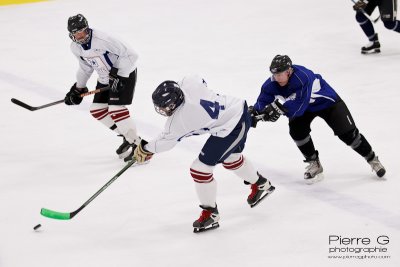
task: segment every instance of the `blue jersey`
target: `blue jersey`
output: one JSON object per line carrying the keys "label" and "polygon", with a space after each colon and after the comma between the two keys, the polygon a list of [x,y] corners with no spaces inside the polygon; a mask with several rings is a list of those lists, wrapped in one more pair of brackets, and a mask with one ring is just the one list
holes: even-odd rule
{"label": "blue jersey", "polygon": [[293,72],[290,77],[287,85],[282,87],[274,80],[273,76],[264,82],[261,89],[261,92],[254,107],[258,111],[262,111],[266,106],[274,101],[276,97],[285,99],[283,106],[288,110],[285,115],[290,118],[302,116],[306,112],[316,112],[327,108],[337,102],[340,98],[331,86],[324,80],[320,74],[314,74],[311,70],[299,65],[292,65]]}

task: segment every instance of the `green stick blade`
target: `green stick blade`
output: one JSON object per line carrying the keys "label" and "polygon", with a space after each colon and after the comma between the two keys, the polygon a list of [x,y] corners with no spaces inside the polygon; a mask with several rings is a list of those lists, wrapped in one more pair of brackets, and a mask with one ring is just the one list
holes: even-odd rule
{"label": "green stick blade", "polygon": [[60,212],[55,211],[43,208],[42,208],[40,213],[42,214],[40,215],[50,218],[60,220],[67,220],[71,219],[70,213],[66,213]]}

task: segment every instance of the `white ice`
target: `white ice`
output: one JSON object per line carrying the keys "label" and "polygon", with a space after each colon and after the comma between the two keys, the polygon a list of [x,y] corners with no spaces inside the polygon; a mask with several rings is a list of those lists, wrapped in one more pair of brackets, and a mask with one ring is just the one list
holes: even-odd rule
{"label": "white ice", "polygon": [[[375,24],[383,48],[380,55],[362,56],[359,48],[368,42],[355,20],[351,1],[287,0],[274,1],[182,0],[89,1],[61,0],[33,4],[0,6],[0,111],[2,115],[0,121],[0,267],[36,266],[333,266],[400,266],[400,184],[398,102],[399,96],[400,35],[384,28],[381,21]],[[233,174],[218,166],[214,174],[218,184],[218,202],[221,218],[219,229],[201,234],[193,234],[191,224],[201,213],[188,167],[198,154],[206,136],[188,138],[171,151],[156,155],[148,165],[130,169],[71,221],[57,221],[42,217],[39,213],[42,207],[68,212],[75,210],[125,165],[114,153],[121,139],[92,118],[88,110],[92,98],[88,96],[78,108],[59,105],[32,112],[11,103],[10,98],[16,98],[36,106],[62,99],[74,82],[77,62],[69,50],[69,40],[66,28],[68,16],[83,12],[91,26],[120,37],[140,53],[136,93],[130,110],[142,136],[149,139],[161,131],[165,119],[154,112],[150,94],[160,82],[166,79],[178,80],[187,74],[198,73],[206,79],[210,87],[222,93],[238,96],[253,104],[265,79],[269,76],[268,67],[271,60],[278,53],[288,54],[296,64],[304,65],[322,75],[337,91],[346,102],[360,130],[370,142],[387,170],[386,180],[377,180],[366,161],[336,138],[323,120],[313,121],[312,135],[325,171],[325,180],[310,187],[303,182],[304,165],[302,156],[289,136],[286,117],[275,123],[264,123],[250,131],[245,153],[278,190],[253,210],[245,202],[250,190]],[[329,235],[370,238],[372,247],[376,246],[376,238],[381,235],[389,236],[388,252],[374,255],[389,255],[390,259],[329,259]],[[94,89],[96,76],[92,76],[88,88]],[[43,225],[37,233],[31,228],[39,222]],[[349,252],[335,255],[356,255]]]}

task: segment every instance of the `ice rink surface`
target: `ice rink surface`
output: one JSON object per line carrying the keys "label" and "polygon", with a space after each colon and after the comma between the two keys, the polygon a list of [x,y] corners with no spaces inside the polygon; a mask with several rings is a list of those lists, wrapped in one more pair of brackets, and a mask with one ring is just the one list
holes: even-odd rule
{"label": "ice rink surface", "polygon": [[[285,0],[277,1],[181,0],[89,1],[59,1],[0,7],[0,86],[1,90],[0,151],[1,172],[0,187],[0,267],[38,266],[259,266],[400,266],[400,184],[398,103],[399,95],[400,34],[384,29],[382,22],[375,24],[382,46],[382,54],[366,56],[360,55],[360,47],[368,42],[355,20],[351,1]],[[63,211],[74,211],[125,165],[114,152],[122,140],[91,117],[89,107],[92,97],[87,97],[79,107],[68,107],[63,104],[32,112],[11,103],[10,98],[16,98],[36,106],[62,99],[74,81],[78,64],[69,49],[70,40],[66,29],[68,16],[84,13],[90,25],[120,38],[131,45],[139,54],[138,79],[133,104],[129,108],[143,137],[150,139],[161,131],[165,119],[154,111],[150,95],[160,82],[166,79],[179,80],[189,73],[201,74],[213,90],[246,99],[250,105],[255,102],[262,84],[269,76],[268,65],[276,54],[288,54],[295,64],[304,65],[322,75],[346,102],[360,130],[370,142],[387,170],[386,179],[378,180],[364,160],[335,137],[329,127],[319,118],[312,123],[312,135],[324,168],[325,180],[309,187],[303,180],[304,165],[302,156],[288,134],[287,119],[282,117],[277,123],[263,123],[249,133],[245,154],[276,187],[276,192],[253,210],[245,203],[250,190],[232,173],[218,166],[214,176],[218,183],[218,205],[221,217],[219,229],[201,234],[193,234],[191,224],[201,213],[188,167],[197,156],[207,136],[187,138],[171,151],[156,155],[148,165],[130,169],[71,221],[56,221],[42,217],[39,213],[42,207]],[[340,244],[336,241],[329,244],[329,236],[370,239],[370,244]],[[98,75],[94,74],[88,85],[93,90]],[[40,222],[42,229],[35,233],[32,228]]]}

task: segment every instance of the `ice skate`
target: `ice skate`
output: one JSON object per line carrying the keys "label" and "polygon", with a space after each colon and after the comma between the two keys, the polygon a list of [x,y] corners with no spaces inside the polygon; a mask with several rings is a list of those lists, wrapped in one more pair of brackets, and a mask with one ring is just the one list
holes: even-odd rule
{"label": "ice skate", "polygon": [[361,53],[363,54],[367,54],[380,53],[380,43],[378,39],[378,35],[376,34],[374,37],[374,39],[370,41],[367,45],[361,48]]}
{"label": "ice skate", "polygon": [[203,210],[199,218],[193,224],[194,229],[194,233],[197,233],[206,231],[214,229],[219,227],[219,223],[218,222],[220,218],[219,213],[217,207],[213,208],[200,205],[200,206]]}
{"label": "ice skate", "polygon": [[126,139],[124,136],[120,135],[119,136],[123,137],[123,142],[118,148],[116,151],[116,152],[120,159],[123,159],[129,156],[133,151],[134,150],[130,151],[130,148],[135,144],[130,144]]}
{"label": "ice skate", "polygon": [[136,149],[137,145],[133,144],[129,145],[132,147],[132,150],[128,150],[128,152],[131,152],[125,157],[124,158],[124,162],[127,162],[132,160],[134,159],[133,155],[134,157],[134,150]]}
{"label": "ice skate", "polygon": [[315,159],[307,159],[303,161],[309,164],[306,168],[306,172],[304,174],[304,178],[307,184],[313,184],[323,179],[323,168],[320,162],[318,157]]}
{"label": "ice skate", "polygon": [[372,160],[368,161],[368,162],[372,168],[372,172],[373,170],[379,178],[383,177],[385,175],[386,171],[384,167],[379,160],[377,156],[375,156]]}
{"label": "ice skate", "polygon": [[251,185],[251,193],[248,197],[247,201],[251,208],[255,207],[257,205],[266,197],[272,193],[275,189],[268,180],[259,174],[257,173],[259,177],[259,178],[256,183]]}

